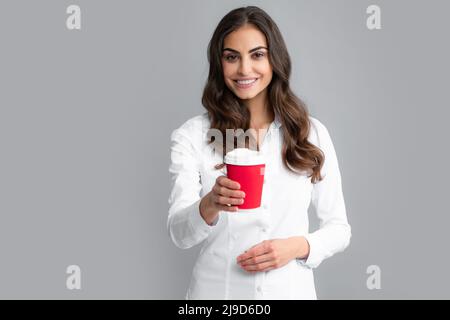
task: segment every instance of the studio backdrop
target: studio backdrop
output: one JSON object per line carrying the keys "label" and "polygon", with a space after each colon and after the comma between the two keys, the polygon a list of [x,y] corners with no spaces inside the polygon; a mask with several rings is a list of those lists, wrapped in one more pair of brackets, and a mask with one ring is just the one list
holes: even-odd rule
{"label": "studio backdrop", "polygon": [[[249,5],[259,6],[275,20],[281,30],[292,60],[291,88],[306,104],[310,113],[329,129],[339,161],[348,219],[352,229],[351,243],[346,250],[323,262],[314,272],[318,299],[413,299],[450,298],[450,280],[448,187],[450,155],[448,141],[450,52],[448,18],[450,3],[445,0],[236,1],[172,1],[3,0],[0,5],[0,299],[184,299],[199,246],[184,251],[174,246],[167,232],[168,200],[170,189],[170,133],[188,119],[205,112],[200,99],[208,75],[207,46],[213,31],[222,17],[233,8]],[[314,212],[310,210],[311,232],[319,227]]]}

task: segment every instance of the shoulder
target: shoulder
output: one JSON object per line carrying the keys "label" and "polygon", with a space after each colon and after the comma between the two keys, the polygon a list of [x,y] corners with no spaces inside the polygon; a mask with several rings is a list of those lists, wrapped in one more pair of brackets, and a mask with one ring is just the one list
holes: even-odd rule
{"label": "shoulder", "polygon": [[204,129],[208,126],[209,120],[207,112],[200,114],[192,117],[183,122],[180,126],[173,130],[171,137],[172,140],[178,137],[182,136],[186,140],[190,142],[194,146],[199,146],[200,143],[201,145]]}
{"label": "shoulder", "polygon": [[310,116],[309,117],[309,118],[311,126],[310,130],[311,130],[318,134],[322,134],[326,132],[328,132],[327,128],[323,122],[314,117]]}
{"label": "shoulder", "polygon": [[176,130],[192,132],[192,130],[197,131],[202,131],[205,121],[209,120],[208,119],[206,111],[205,113],[194,116],[188,119],[179,126]]}
{"label": "shoulder", "polygon": [[327,139],[329,139],[329,133],[327,128],[321,121],[314,117],[310,116],[309,115],[310,125],[310,130],[308,140],[316,145],[320,146],[321,142],[322,142]]}

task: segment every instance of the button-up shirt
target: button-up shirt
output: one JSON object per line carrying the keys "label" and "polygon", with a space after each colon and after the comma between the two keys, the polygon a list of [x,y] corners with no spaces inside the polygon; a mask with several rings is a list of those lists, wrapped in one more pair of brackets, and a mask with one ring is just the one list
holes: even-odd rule
{"label": "button-up shirt", "polygon": [[[220,211],[218,217],[212,225],[207,224],[200,214],[199,205],[202,198],[212,190],[218,176],[225,174],[214,166],[223,162],[222,155],[212,151],[212,145],[208,144],[207,133],[210,127],[210,122],[206,112],[188,120],[171,133],[171,162],[169,168],[172,186],[169,198],[169,211],[167,225],[170,237],[177,247],[186,249],[202,243],[201,249],[193,270],[189,287],[186,294],[186,299],[317,299],[313,276],[313,270],[325,259],[345,249],[350,242],[351,230],[347,220],[346,212],[337,157],[328,130],[320,121],[310,116],[311,129],[307,140],[323,150],[325,158],[321,172],[323,180],[313,185],[306,174],[293,173],[284,166],[281,155],[283,139],[282,125],[277,115],[271,124],[260,146],[260,153],[265,159],[265,173],[261,204],[259,208],[234,212]],[[293,237],[304,236],[309,243],[310,251],[306,259],[293,259],[282,267],[263,272],[248,273],[237,264],[236,258],[245,251],[264,240]],[[311,203],[320,222],[318,230],[309,232],[308,209]]]}

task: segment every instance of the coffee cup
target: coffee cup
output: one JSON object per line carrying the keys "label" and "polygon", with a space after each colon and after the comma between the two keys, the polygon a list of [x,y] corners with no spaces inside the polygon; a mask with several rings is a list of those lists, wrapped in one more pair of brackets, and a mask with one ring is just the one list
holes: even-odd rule
{"label": "coffee cup", "polygon": [[226,174],[228,178],[239,183],[241,191],[245,192],[244,204],[236,206],[240,209],[252,209],[260,207],[264,180],[265,166],[265,161],[263,156],[257,151],[251,150],[247,148],[236,148],[226,154],[224,161],[226,168]]}

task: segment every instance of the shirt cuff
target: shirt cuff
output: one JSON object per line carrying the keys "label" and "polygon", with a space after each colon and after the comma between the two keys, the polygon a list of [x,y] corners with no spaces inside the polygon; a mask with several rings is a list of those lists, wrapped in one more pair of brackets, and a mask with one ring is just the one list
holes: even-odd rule
{"label": "shirt cuff", "polygon": [[316,240],[312,234],[307,234],[309,235],[304,235],[309,244],[309,254],[307,258],[299,259],[297,259],[298,263],[311,269],[317,267],[322,261],[322,259],[320,253],[319,245]]}
{"label": "shirt cuff", "polygon": [[210,233],[210,232],[214,227],[217,223],[219,219],[219,215],[213,222],[212,225],[207,224],[205,220],[203,218],[200,213],[199,204],[200,206],[201,199],[200,199],[194,203],[191,207],[191,209],[189,213],[189,219],[190,225],[193,231],[195,232],[199,232],[206,235]]}

